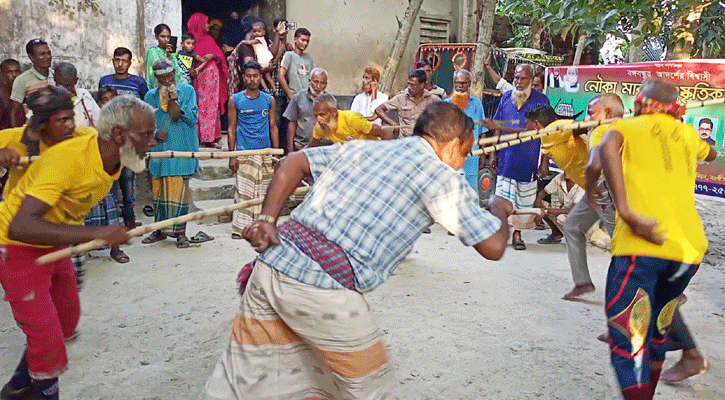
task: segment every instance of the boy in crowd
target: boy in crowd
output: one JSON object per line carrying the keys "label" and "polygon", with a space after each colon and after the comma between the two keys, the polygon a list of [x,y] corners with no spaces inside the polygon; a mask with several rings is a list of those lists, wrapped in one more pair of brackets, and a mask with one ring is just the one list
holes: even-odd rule
{"label": "boy in crowd", "polygon": [[182,47],[178,52],[179,67],[182,71],[184,83],[191,84],[193,79],[197,76],[200,71],[204,69],[204,68],[209,61],[195,53],[195,39],[193,35],[187,33],[182,35]]}

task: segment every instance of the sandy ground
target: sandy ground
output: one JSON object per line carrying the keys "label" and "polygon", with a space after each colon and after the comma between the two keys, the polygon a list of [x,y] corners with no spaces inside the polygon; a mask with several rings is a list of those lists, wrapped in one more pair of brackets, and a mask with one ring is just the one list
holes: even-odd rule
{"label": "sandy ground", "polygon": [[[544,246],[534,243],[547,232],[531,231],[523,233],[529,249],[524,252],[509,250],[501,262],[488,262],[435,225],[432,234],[422,236],[390,281],[366,296],[378,316],[399,382],[396,395],[402,399],[617,399],[618,389],[608,359],[608,348],[594,338],[604,330],[603,290],[609,255],[598,248],[590,248],[590,265],[597,292],[576,303],[559,299],[572,285],[564,244]],[[217,239],[190,249],[176,249],[172,241],[142,246],[138,240],[125,250],[133,260],[124,266],[114,263],[101,251],[90,263],[85,287],[81,293],[83,311],[80,338],[69,346],[70,370],[60,378],[63,399],[196,399],[229,336],[229,326],[239,302],[234,283],[237,272],[255,254],[246,242],[231,240],[228,224],[201,227]],[[689,300],[682,310],[702,349],[712,363],[710,371],[676,386],[660,384],[656,392],[661,399],[725,399],[725,229],[725,204],[706,200],[702,214],[711,244],[708,256],[687,290]],[[0,379],[5,380],[13,371],[25,340],[13,320],[8,304],[3,301],[0,305]],[[671,366],[680,356],[670,352],[665,367]],[[199,229],[190,224],[190,235]]]}

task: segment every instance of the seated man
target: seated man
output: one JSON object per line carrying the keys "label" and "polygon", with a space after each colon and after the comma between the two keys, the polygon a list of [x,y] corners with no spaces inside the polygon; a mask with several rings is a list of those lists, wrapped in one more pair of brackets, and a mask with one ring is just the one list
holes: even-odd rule
{"label": "seated man", "polygon": [[[535,201],[535,207],[541,208],[544,212],[543,220],[550,226],[552,232],[548,237],[537,240],[539,244],[553,244],[560,243],[563,236],[563,226],[569,213],[580,200],[584,197],[585,193],[584,189],[578,185],[564,173],[560,173],[539,193]],[[544,196],[556,194],[558,198],[559,207],[554,208],[554,201],[552,200],[548,205],[544,203]]]}
{"label": "seated man", "polygon": [[347,110],[338,110],[335,98],[331,95],[326,93],[322,93],[314,100],[313,110],[317,120],[317,124],[313,131],[313,136],[309,143],[309,147],[316,147],[322,139],[326,139],[336,143],[343,143],[349,140],[358,139],[364,139],[373,140],[380,139],[387,140],[392,139],[392,131],[383,129],[379,126],[369,121],[362,115],[353,111]]}

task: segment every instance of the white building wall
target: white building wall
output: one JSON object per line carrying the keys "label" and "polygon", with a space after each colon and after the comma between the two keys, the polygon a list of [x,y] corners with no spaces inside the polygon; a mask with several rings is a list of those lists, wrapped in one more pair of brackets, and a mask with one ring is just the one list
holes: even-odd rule
{"label": "white building wall", "polygon": [[[307,27],[312,35],[308,51],[313,57],[317,66],[323,67],[329,72],[328,89],[332,94],[351,95],[360,91],[362,73],[367,66],[372,65],[381,70],[389,55],[398,27],[396,17],[402,19],[408,4],[408,0],[348,0],[344,1],[330,0],[311,1],[307,0],[287,0],[287,19],[292,22],[296,22],[298,27]],[[417,18],[406,49],[400,64],[394,85],[395,91],[403,88],[407,80],[407,74],[412,69],[414,56],[419,44],[419,22]],[[423,3],[419,16],[428,14],[448,17],[452,20],[449,32],[457,33],[458,8],[451,6],[456,0],[428,0]]]}
{"label": "white building wall", "polygon": [[62,61],[74,63],[79,72],[79,86],[90,89],[96,89],[99,77],[113,72],[111,60],[113,50],[118,46],[128,47],[134,54],[132,73],[141,73],[146,47],[155,44],[152,30],[155,25],[161,22],[168,24],[176,35],[181,29],[181,0],[97,0],[104,15],[95,16],[90,13],[83,13],[71,19],[49,5],[46,0],[0,0],[0,59],[15,58],[25,67],[30,67],[30,61],[25,51],[25,45],[30,39],[41,38],[48,42],[52,52],[54,64]]}

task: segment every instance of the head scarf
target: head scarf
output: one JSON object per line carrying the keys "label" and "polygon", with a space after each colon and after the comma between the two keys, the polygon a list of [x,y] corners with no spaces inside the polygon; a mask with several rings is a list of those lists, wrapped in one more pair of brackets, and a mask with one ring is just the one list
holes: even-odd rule
{"label": "head scarf", "polygon": [[[220,71],[220,82],[227,82],[228,70],[226,58],[213,37],[208,33],[207,28],[208,17],[201,13],[196,13],[192,15],[187,23],[188,31],[195,37],[195,51],[201,56],[208,54],[214,54],[216,57],[215,61]],[[220,90],[220,100],[219,98],[220,109],[222,109],[228,98],[227,90]]]}
{"label": "head scarf", "polygon": [[682,105],[676,102],[676,101],[668,103],[661,102],[648,97],[643,92],[639,92],[636,96],[635,103],[640,104],[639,114],[646,114],[665,113],[673,116],[679,119],[685,114],[686,108]]}

